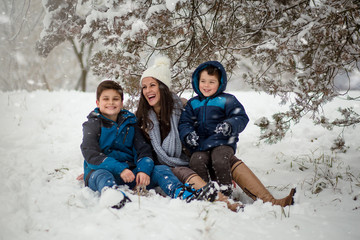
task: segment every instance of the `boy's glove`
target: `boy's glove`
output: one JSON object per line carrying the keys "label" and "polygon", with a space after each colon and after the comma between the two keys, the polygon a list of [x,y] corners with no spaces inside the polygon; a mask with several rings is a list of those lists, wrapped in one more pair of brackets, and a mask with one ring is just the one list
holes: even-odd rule
{"label": "boy's glove", "polygon": [[225,136],[230,136],[231,130],[231,125],[229,123],[225,122],[221,123],[219,123],[216,127],[215,132],[217,133],[221,133]]}
{"label": "boy's glove", "polygon": [[198,146],[197,139],[198,141],[199,137],[195,131],[193,131],[187,135],[186,138],[186,142],[189,146],[194,147]]}

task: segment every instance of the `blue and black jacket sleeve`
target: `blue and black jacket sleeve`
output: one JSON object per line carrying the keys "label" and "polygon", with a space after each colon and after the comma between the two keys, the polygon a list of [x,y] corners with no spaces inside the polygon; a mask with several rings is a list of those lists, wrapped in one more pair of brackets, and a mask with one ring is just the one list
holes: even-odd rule
{"label": "blue and black jacket sleeve", "polygon": [[154,166],[154,164],[152,152],[152,148],[151,144],[149,144],[139,126],[135,125],[137,126],[134,126],[135,130],[134,141],[134,146],[137,153],[137,157],[136,161],[137,169],[138,172],[143,172],[150,176],[153,170]]}
{"label": "blue and black jacket sleeve", "polygon": [[182,142],[186,147],[187,145],[187,144],[185,140],[186,136],[193,131],[195,131],[195,127],[197,120],[191,105],[191,101],[188,101],[185,107],[185,109],[181,114],[178,127],[179,132],[179,136]]}
{"label": "blue and black jacket sleeve", "polygon": [[249,119],[242,104],[239,102],[235,96],[229,94],[228,93],[225,108],[227,119],[224,121],[227,122],[231,125],[232,131],[232,135],[237,135],[243,131],[247,125],[249,121]]}

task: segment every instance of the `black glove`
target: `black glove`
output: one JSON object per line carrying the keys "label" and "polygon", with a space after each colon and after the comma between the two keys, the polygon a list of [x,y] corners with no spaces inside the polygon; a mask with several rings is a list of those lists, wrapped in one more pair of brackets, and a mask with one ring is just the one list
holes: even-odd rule
{"label": "black glove", "polygon": [[221,123],[219,123],[216,127],[215,132],[217,133],[221,133],[225,136],[230,136],[231,130],[231,125],[229,123],[225,122]]}
{"label": "black glove", "polygon": [[194,147],[198,146],[199,144],[198,145],[197,141],[199,138],[199,137],[195,131],[194,131],[190,133],[186,136],[186,142],[189,146]]}

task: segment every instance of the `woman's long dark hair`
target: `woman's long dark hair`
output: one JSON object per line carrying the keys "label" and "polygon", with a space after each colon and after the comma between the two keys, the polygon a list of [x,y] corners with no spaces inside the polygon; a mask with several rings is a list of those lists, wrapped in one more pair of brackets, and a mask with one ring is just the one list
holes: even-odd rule
{"label": "woman's long dark hair", "polygon": [[[158,116],[162,140],[164,140],[169,133],[171,128],[170,124],[170,120],[174,107],[174,101],[171,90],[165,84],[160,81],[156,79],[159,85],[160,95],[160,106],[161,104],[160,116]],[[149,138],[148,132],[153,128],[153,123],[148,116],[149,112],[152,108],[147,101],[141,90],[141,94],[136,114],[137,119],[139,125],[147,137]]]}

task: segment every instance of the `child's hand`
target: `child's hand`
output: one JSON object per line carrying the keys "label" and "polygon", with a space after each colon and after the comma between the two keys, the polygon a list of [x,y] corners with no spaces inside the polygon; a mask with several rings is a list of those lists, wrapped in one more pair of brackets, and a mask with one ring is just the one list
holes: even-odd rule
{"label": "child's hand", "polygon": [[134,173],[130,170],[129,169],[125,169],[125,170],[122,171],[124,172],[121,172],[120,176],[125,183],[129,183],[133,181],[134,181],[135,177]]}
{"label": "child's hand", "polygon": [[187,135],[186,138],[186,142],[189,146],[194,147],[198,146],[197,139],[198,141],[199,137],[195,131],[193,131]]}
{"label": "child's hand", "polygon": [[84,174],[83,173],[79,175],[76,179],[76,180],[81,181],[84,179]]}
{"label": "child's hand", "polygon": [[221,133],[225,136],[230,136],[231,130],[231,125],[229,123],[225,122],[221,123],[220,123],[216,126],[215,133]]}
{"label": "child's hand", "polygon": [[138,185],[142,185],[146,186],[150,184],[150,175],[149,177],[146,173],[142,172],[138,172],[136,178],[136,184]]}

